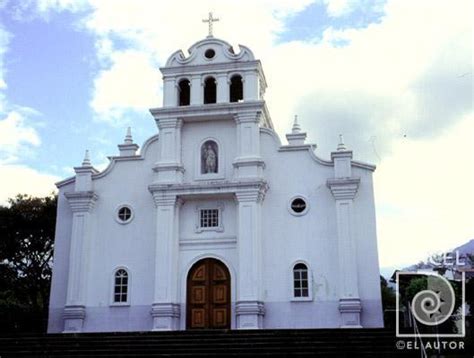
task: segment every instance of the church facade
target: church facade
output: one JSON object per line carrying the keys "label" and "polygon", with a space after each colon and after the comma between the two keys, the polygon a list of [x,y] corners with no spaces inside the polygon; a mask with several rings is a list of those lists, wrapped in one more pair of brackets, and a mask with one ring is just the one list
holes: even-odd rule
{"label": "church facade", "polygon": [[264,100],[266,82],[261,64],[247,47],[241,45],[238,54],[225,41],[209,36],[190,47],[188,56],[177,50],[163,68],[163,107],[150,109],[159,130],[139,148],[128,131],[117,156],[111,157],[109,166],[101,173],[92,166],[87,154],[82,165],[75,167],[76,176],[57,183],[59,195],[48,332],[84,332],[215,329],[377,327],[383,326],[380,290],[372,176],[375,166],[352,160],[352,153],[341,140],[330,160],[319,159],[296,120],[284,145],[273,128],[272,121]]}

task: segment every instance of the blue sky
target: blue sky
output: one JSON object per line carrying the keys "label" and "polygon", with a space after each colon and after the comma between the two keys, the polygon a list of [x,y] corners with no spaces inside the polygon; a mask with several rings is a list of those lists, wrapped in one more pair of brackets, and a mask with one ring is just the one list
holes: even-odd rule
{"label": "blue sky", "polygon": [[[175,49],[186,49],[206,35],[207,27],[201,21],[210,9],[221,19],[215,26],[215,35],[237,46],[240,42],[250,47],[262,62],[269,86],[266,99],[277,131],[282,138],[290,128],[293,115],[298,114],[309,141],[318,144],[317,155],[326,159],[337,144],[338,133],[343,133],[356,158],[379,165],[375,177],[379,242],[382,265],[389,266],[422,258],[430,252],[453,247],[473,237],[474,192],[471,184],[474,179],[472,137],[472,28],[470,16],[473,4],[469,1],[419,1],[415,2],[370,0],[218,1],[190,2],[63,0],[0,0],[0,152],[1,202],[21,191],[41,196],[54,189],[53,183],[72,174],[72,167],[80,163],[85,149],[90,150],[93,163],[100,169],[107,165],[107,156],[117,154],[117,146],[123,139],[127,126],[131,126],[135,141],[140,145],[157,130],[148,108],[161,106],[161,76],[158,69]],[[413,253],[408,255],[399,248],[401,244],[412,245]],[[453,214],[453,206],[461,214]]]}

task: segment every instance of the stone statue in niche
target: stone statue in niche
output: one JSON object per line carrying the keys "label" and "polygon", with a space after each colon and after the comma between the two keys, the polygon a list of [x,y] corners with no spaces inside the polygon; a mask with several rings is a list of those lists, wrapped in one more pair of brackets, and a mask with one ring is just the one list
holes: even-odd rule
{"label": "stone statue in niche", "polygon": [[201,174],[218,173],[218,149],[217,144],[213,141],[206,141],[201,148]]}

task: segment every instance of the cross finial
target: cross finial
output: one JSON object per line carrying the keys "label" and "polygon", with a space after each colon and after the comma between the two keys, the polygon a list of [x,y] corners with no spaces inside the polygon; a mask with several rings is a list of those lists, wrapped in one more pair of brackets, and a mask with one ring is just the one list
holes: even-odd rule
{"label": "cross finial", "polygon": [[202,22],[207,22],[209,27],[209,32],[208,37],[213,37],[213,22],[215,22],[219,21],[219,18],[214,18],[211,11],[210,13],[209,11],[208,19],[203,19]]}

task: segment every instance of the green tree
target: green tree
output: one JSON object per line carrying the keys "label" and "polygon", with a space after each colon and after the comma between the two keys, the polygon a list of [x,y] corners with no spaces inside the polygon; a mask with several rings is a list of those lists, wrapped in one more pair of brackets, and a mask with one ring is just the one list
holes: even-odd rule
{"label": "green tree", "polygon": [[57,200],[55,195],[40,198],[26,195],[19,195],[9,200],[7,206],[0,206],[0,323],[0,330],[10,332],[41,331],[45,329],[49,297]]}
{"label": "green tree", "polygon": [[388,286],[387,280],[382,276],[380,276],[381,292],[382,303],[384,320],[384,324],[386,328],[391,328],[395,327],[396,303],[396,298],[394,290]]}
{"label": "green tree", "polygon": [[383,308],[384,310],[389,309],[395,309],[396,303],[396,298],[394,290],[388,286],[387,280],[382,276],[380,276],[381,290],[382,302]]}

